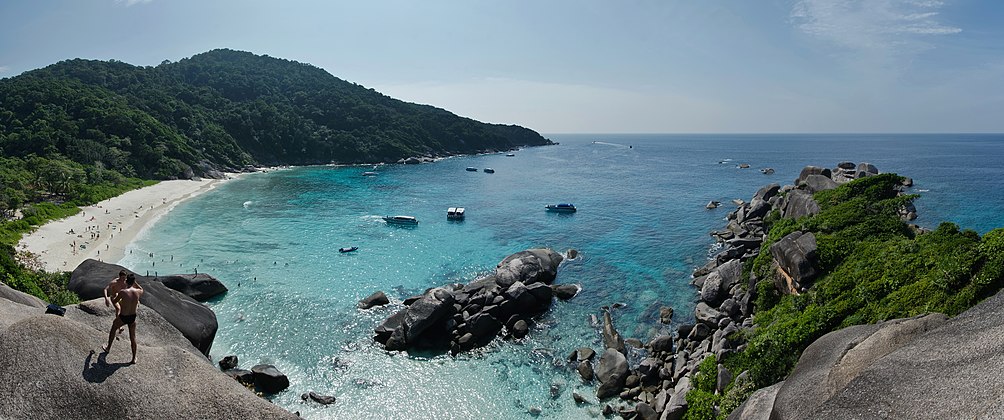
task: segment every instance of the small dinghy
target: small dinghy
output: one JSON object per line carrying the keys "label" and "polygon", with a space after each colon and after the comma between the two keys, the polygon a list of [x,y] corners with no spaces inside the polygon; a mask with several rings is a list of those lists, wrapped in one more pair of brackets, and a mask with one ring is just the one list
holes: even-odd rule
{"label": "small dinghy", "polygon": [[346,253],[355,251],[359,248],[355,246],[351,246],[353,247],[345,247],[339,248],[339,252],[342,253]]}

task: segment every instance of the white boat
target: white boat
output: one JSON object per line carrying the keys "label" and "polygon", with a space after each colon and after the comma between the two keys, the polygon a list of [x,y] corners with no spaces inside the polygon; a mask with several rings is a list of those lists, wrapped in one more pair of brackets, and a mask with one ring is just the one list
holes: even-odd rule
{"label": "white boat", "polygon": [[573,213],[577,211],[576,207],[572,204],[566,203],[561,203],[559,204],[553,204],[545,206],[546,210],[551,212],[568,213]]}
{"label": "white boat", "polygon": [[415,217],[411,216],[405,216],[399,215],[397,216],[384,216],[383,219],[386,223],[390,224],[401,225],[417,225],[418,221]]}
{"label": "white boat", "polygon": [[516,155],[513,153],[508,153],[504,156],[510,157],[514,157]]}
{"label": "white boat", "polygon": [[367,171],[362,173],[362,176],[376,176],[377,174],[377,172],[369,171]]}
{"label": "white boat", "polygon": [[447,220],[463,220],[465,217],[465,208],[461,207],[449,207],[447,213]]}
{"label": "white boat", "polygon": [[495,170],[492,168],[485,168],[483,171],[486,173],[495,173]]}

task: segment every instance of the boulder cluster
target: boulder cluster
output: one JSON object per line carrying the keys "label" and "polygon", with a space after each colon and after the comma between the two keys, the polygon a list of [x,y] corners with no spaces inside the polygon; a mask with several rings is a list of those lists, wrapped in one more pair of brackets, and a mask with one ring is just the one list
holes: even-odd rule
{"label": "boulder cluster", "polygon": [[[749,202],[734,199],[737,208],[727,215],[727,227],[710,233],[720,245],[720,251],[706,264],[694,271],[692,283],[699,291],[694,314],[695,322],[678,326],[675,333],[659,336],[636,349],[626,349],[623,340],[612,325],[608,311],[604,309],[603,332],[604,348],[595,367],[592,362],[597,352],[589,348],[578,349],[569,356],[569,361],[585,382],[598,382],[597,397],[602,400],[616,396],[621,400],[605,403],[604,414],[616,413],[625,418],[656,419],[681,419],[687,408],[686,394],[691,390],[691,379],[701,362],[713,354],[718,361],[726,354],[741,351],[746,345],[738,338],[752,329],[757,278],[753,273],[744,285],[742,270],[747,261],[758,256],[767,233],[764,218],[776,209],[782,218],[798,218],[819,213],[820,207],[811,194],[833,188],[851,180],[880,173],[872,164],[841,162],[833,169],[810,166],[803,169],[793,185],[770,184],[759,189]],[[795,295],[805,290],[818,274],[815,236],[809,232],[795,232],[774,243],[769,249],[774,262],[776,289]],[[721,393],[732,381],[749,381],[746,371],[735,375],[719,363],[716,388]],[[630,366],[627,360],[640,359],[636,366]]]}
{"label": "boulder cluster", "polygon": [[145,304],[138,307],[138,355],[136,364],[131,364],[128,337],[115,342],[110,353],[101,352],[116,312],[99,298],[67,306],[62,316],[47,314],[45,303],[34,297],[12,289],[0,283],[0,350],[5,356],[0,365],[0,395],[4,396],[0,409],[0,419],[43,418],[102,419],[110,418],[192,418],[292,419],[296,416],[255,395],[215,369],[206,356],[165,317]]}
{"label": "boulder cluster", "polygon": [[[417,349],[437,351],[449,350],[453,355],[486,345],[501,333],[516,339],[526,337],[535,317],[548,309],[554,297],[569,299],[579,291],[578,285],[553,285],[563,256],[550,249],[529,249],[509,256],[497,265],[494,273],[467,284],[456,284],[429,289],[424,294],[404,299],[404,306],[375,329],[375,340],[389,350],[404,350]],[[377,292],[360,302],[359,308],[368,308],[390,302],[382,292]]]}
{"label": "boulder cluster", "polygon": [[176,328],[197,348],[208,357],[218,326],[215,314],[207,307],[199,302],[226,292],[227,288],[220,282],[214,278],[205,274],[191,275],[173,275],[154,277],[140,275],[118,265],[87,259],[78,266],[71,274],[68,289],[75,293],[83,300],[103,298],[103,289],[122,271],[134,274],[144,289],[144,294],[141,300],[142,305],[153,309]]}

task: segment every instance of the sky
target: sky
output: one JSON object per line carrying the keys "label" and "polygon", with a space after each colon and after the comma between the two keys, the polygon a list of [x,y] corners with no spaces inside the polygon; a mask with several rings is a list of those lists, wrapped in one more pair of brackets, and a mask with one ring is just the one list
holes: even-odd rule
{"label": "sky", "polygon": [[365,0],[361,1],[169,0],[0,0],[0,79],[70,58],[113,59],[144,66],[177,60],[216,48],[231,48],[313,64],[338,77],[407,101],[433,105],[481,121],[523,125],[544,133],[609,133],[1004,132],[1004,0],[646,0],[624,1],[566,0]]}

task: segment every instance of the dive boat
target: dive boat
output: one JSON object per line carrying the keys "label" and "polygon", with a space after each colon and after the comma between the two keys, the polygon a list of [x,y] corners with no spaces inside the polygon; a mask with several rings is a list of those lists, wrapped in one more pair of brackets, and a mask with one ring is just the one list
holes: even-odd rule
{"label": "dive boat", "polygon": [[384,216],[383,219],[386,223],[390,224],[399,225],[408,225],[413,226],[418,224],[418,220],[412,216],[405,216],[400,215],[396,216]]}
{"label": "dive boat", "polygon": [[550,212],[569,213],[573,213],[577,211],[576,207],[572,204],[566,203],[561,203],[559,204],[545,205],[546,210]]}
{"label": "dive boat", "polygon": [[465,208],[461,207],[449,207],[447,213],[447,220],[464,220],[465,216]]}

